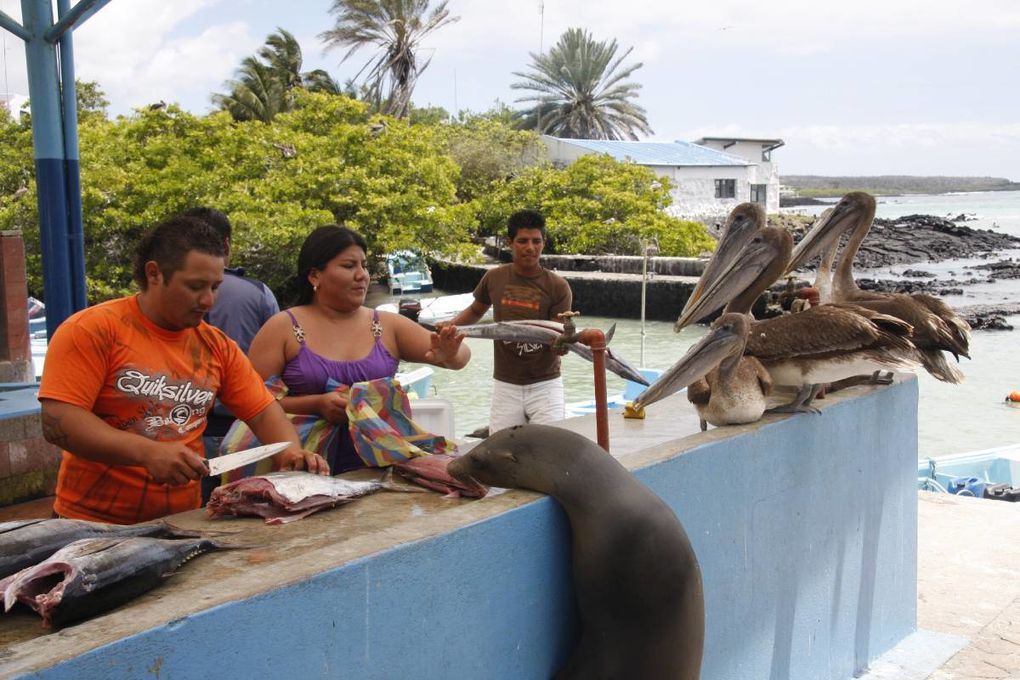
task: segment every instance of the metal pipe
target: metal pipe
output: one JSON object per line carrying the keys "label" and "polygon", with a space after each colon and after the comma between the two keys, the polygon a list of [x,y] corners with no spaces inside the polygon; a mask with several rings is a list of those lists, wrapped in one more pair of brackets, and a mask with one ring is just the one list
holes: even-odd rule
{"label": "metal pipe", "polygon": [[[61,35],[59,42],[59,55],[62,102],[62,121],[65,182],[68,232],[67,237],[71,284],[71,301],[74,311],[87,307],[83,220],[81,202],[80,169],[78,134],[77,103],[72,33],[69,29]],[[70,0],[57,0],[58,17],[61,21],[71,13]]]}
{"label": "metal pipe", "polygon": [[608,410],[605,359],[606,345],[604,332],[598,329],[584,329],[576,334],[576,340],[590,347],[593,354],[593,360],[595,399],[596,432],[598,445],[608,453],[609,447]]}
{"label": "metal pipe", "polygon": [[578,342],[587,345],[592,351],[595,395],[596,435],[597,444],[609,453],[608,409],[606,375],[606,347],[605,334],[600,329],[585,329],[577,331],[572,319],[578,312],[565,312],[558,315],[563,320],[564,328],[563,333],[553,346],[557,347],[562,343]]}
{"label": "metal pipe", "polygon": [[47,42],[56,43],[63,35],[74,27],[79,26],[96,12],[110,2],[110,0],[81,0],[72,8],[66,14],[62,12],[58,22],[47,29],[43,37]]}
{"label": "metal pipe", "polygon": [[37,194],[48,338],[52,336],[58,325],[75,311],[72,297],[71,268],[68,244],[68,221],[67,194],[60,100],[59,77],[55,47],[40,37],[53,25],[52,9],[48,0],[22,0],[22,18],[32,37],[26,44],[26,59],[28,68],[32,131],[37,183]]}
{"label": "metal pipe", "polygon": [[1,10],[0,11],[0,27],[7,30],[23,40],[27,41],[31,39],[32,35],[29,31],[10,16]]}
{"label": "metal pipe", "polygon": [[645,367],[645,340],[646,332],[645,328],[646,312],[647,265],[648,265],[649,250],[647,246],[644,249],[642,267],[641,297],[640,304],[640,356],[639,367]]}

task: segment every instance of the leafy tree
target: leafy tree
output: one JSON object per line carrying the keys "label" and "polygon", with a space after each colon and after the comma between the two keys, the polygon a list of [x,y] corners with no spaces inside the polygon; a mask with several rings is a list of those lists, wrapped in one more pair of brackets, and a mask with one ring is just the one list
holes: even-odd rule
{"label": "leafy tree", "polygon": [[573,28],[567,30],[547,53],[530,55],[533,61],[530,72],[514,72],[521,80],[510,85],[514,89],[527,90],[535,93],[515,100],[522,103],[531,102],[535,105],[523,113],[520,123],[521,127],[565,138],[588,139],[637,139],[637,133],[651,134],[644,109],[635,103],[641,84],[626,80],[643,64],[621,65],[634,48],[629,48],[617,58],[617,41],[597,41],[583,29]]}
{"label": "leafy tree", "polygon": [[278,113],[290,110],[294,104],[294,91],[301,88],[340,95],[341,87],[326,71],[319,69],[302,73],[303,56],[300,45],[291,33],[279,27],[276,32],[269,35],[255,56],[246,57],[237,71],[236,78],[225,83],[229,93],[212,95],[213,103],[239,121],[256,120],[269,123]]}
{"label": "leafy tree", "polygon": [[670,181],[639,165],[619,162],[607,155],[585,155],[563,170],[546,165],[527,168],[516,178],[505,183],[480,201],[479,216],[483,231],[491,234],[502,233],[507,215],[524,206],[536,209],[546,215],[552,252],[598,254],[641,255],[643,242],[657,241],[661,254],[669,256],[692,256],[713,248],[714,242],[700,223],[680,220],[663,212],[672,202]]}
{"label": "leafy tree", "polygon": [[547,161],[545,148],[538,136],[533,132],[516,130],[507,118],[501,116],[497,109],[485,114],[466,114],[461,123],[443,127],[447,153],[460,168],[460,177],[457,184],[457,195],[463,202],[478,198],[491,191],[494,185],[517,177],[524,169]]}
{"label": "leafy tree", "polygon": [[108,112],[109,102],[105,94],[97,82],[93,81],[81,81],[76,79],[75,84],[77,104],[77,108],[79,117],[83,115],[96,114],[106,118]]}
{"label": "leafy tree", "polygon": [[377,111],[400,118],[408,116],[412,95],[418,76],[427,68],[430,58],[419,64],[418,55],[421,41],[433,32],[446,25],[457,21],[460,17],[451,16],[447,7],[448,0],[441,0],[430,10],[430,0],[333,0],[330,12],[336,16],[334,28],[319,34],[328,48],[348,48],[341,61],[345,61],[362,48],[377,48],[377,54],[364,65],[355,78],[364,74],[370,100]]}

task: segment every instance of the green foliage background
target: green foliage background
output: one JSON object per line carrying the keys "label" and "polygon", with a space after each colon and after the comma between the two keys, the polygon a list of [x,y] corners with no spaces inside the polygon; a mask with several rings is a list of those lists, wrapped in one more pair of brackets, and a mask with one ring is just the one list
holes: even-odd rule
{"label": "green foliage background", "polygon": [[[82,196],[88,294],[90,304],[132,291],[130,272],[134,248],[142,232],[170,214],[203,204],[224,211],[235,225],[232,260],[281,293],[293,275],[297,251],[305,236],[319,224],[343,223],[363,233],[374,255],[401,248],[416,248],[430,254],[459,258],[479,257],[476,237],[502,233],[507,215],[525,206],[545,212],[554,252],[637,254],[643,241],[657,240],[662,255],[693,255],[712,248],[712,241],[700,224],[670,218],[661,210],[670,204],[669,183],[645,168],[604,157],[588,156],[562,170],[545,162],[544,147],[534,133],[515,130],[505,107],[450,123],[437,116],[424,116],[414,123],[370,114],[366,105],[344,96],[296,90],[294,110],[276,115],[272,122],[236,122],[223,112],[197,116],[174,105],[148,107],[110,121],[105,114],[105,100],[96,85],[86,83],[79,124]],[[0,114],[0,229],[20,229],[25,236],[30,294],[43,298],[34,166],[30,126]]]}

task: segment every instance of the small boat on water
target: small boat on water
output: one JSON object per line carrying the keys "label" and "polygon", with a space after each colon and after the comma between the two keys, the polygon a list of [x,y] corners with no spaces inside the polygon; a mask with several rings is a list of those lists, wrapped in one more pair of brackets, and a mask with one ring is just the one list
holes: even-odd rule
{"label": "small boat on water", "polygon": [[918,488],[922,490],[988,499],[1020,502],[1020,443],[988,449],[936,458],[919,459],[918,464]]}
{"label": "small boat on water", "polygon": [[433,291],[433,282],[427,262],[419,253],[409,250],[400,250],[387,254],[385,258],[387,270],[388,283],[390,294],[395,296],[411,294],[426,293]]}
{"label": "small boat on water", "polygon": [[[376,306],[379,310],[402,314],[422,323],[433,324],[451,319],[464,309],[471,305],[474,298],[471,292],[459,294],[401,300],[397,303],[386,303]],[[491,306],[482,319],[487,320],[492,319],[492,309]]]}
{"label": "small boat on water", "polygon": [[[626,380],[624,392],[607,395],[607,406],[608,410],[617,409],[622,409],[648,387],[632,380]],[[568,418],[585,415],[589,415],[595,413],[596,408],[595,399],[566,403],[566,414]],[[639,371],[651,384],[664,372],[659,369],[640,368]],[[687,388],[681,388],[680,393]]]}

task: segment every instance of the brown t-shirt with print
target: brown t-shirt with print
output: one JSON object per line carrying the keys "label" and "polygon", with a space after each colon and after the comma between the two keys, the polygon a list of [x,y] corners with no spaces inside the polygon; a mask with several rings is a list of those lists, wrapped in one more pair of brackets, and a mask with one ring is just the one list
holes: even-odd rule
{"label": "brown t-shirt with print", "polygon": [[[473,292],[476,301],[493,308],[495,321],[525,320],[530,319],[557,320],[557,314],[570,310],[572,303],[572,291],[564,278],[544,268],[534,277],[525,277],[514,272],[511,263],[488,270]],[[538,343],[498,341],[494,342],[494,379],[511,384],[527,385],[555,378],[560,375],[560,358],[550,346]]]}

